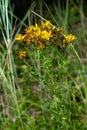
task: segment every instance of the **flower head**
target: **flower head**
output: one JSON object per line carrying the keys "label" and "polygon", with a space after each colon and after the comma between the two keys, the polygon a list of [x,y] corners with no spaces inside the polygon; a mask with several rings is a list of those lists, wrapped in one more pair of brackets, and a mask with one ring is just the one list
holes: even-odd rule
{"label": "flower head", "polygon": [[51,31],[48,32],[47,30],[43,30],[41,33],[41,39],[48,40],[52,37]]}
{"label": "flower head", "polygon": [[72,40],[73,42],[76,38],[77,40],[77,37],[71,34],[69,34],[65,36],[66,41],[67,39],[68,44],[72,43]]}
{"label": "flower head", "polygon": [[47,22],[42,22],[42,27],[43,29],[48,28],[50,29],[51,28],[51,24],[50,21],[45,21]]}
{"label": "flower head", "polygon": [[41,26],[42,26],[43,29],[52,30],[56,29],[55,28],[54,24],[53,26],[50,21],[45,21],[47,22],[42,22]]}
{"label": "flower head", "polygon": [[[20,34],[17,36],[16,40],[21,41],[27,45],[32,44],[33,44],[38,47],[40,48],[44,48],[49,42],[49,40],[51,44],[50,45],[54,44],[62,48],[62,47],[64,48],[73,42],[76,38],[77,37],[71,34],[65,35],[64,34],[64,29],[62,28],[57,28],[53,25],[52,25],[50,21],[45,21],[47,22],[42,22],[41,25],[38,25],[36,22],[35,26],[33,25],[32,25],[26,29],[25,28],[25,32],[24,35]],[[25,58],[25,53],[21,52],[23,53],[20,53],[20,57],[24,56]]]}
{"label": "flower head", "polygon": [[19,34],[18,35],[16,39],[18,41],[24,41],[24,40],[26,36],[26,33],[25,35]]}
{"label": "flower head", "polygon": [[19,52],[19,55],[20,59],[25,59],[26,55],[27,57],[27,52],[22,50]]}

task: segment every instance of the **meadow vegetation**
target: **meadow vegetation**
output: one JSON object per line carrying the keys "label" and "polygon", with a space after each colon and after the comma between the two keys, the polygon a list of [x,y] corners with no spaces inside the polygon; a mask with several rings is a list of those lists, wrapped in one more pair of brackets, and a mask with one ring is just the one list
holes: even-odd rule
{"label": "meadow vegetation", "polygon": [[[58,0],[56,5],[55,0],[50,8],[44,1],[39,1],[39,8],[34,9],[36,3],[32,1],[32,6],[31,6],[22,21],[15,16],[9,0],[0,0],[0,55],[0,130],[87,130],[87,50],[86,52],[87,44],[87,32],[86,25],[87,19],[83,10],[83,0],[76,0],[76,4],[74,0],[66,0],[64,8],[60,3]],[[17,22],[13,23],[15,18]]]}

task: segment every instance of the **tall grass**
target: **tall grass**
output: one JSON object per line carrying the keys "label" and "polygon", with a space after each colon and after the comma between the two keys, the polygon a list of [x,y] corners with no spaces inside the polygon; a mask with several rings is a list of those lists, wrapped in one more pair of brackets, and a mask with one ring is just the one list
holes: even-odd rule
{"label": "tall grass", "polygon": [[[17,33],[15,34],[13,26],[13,17],[12,10],[10,5],[10,1],[6,0],[2,0],[1,2],[0,0],[0,10],[1,18],[0,16],[1,30],[2,37],[1,40],[2,40],[0,44],[1,55],[0,60],[1,61],[0,66],[0,74],[1,86],[0,91],[4,92],[2,93],[0,98],[1,102],[0,109],[3,111],[0,114],[2,120],[2,124],[6,122],[8,120],[14,120],[16,116],[17,116],[20,121],[20,122],[22,126],[22,122],[19,108],[18,103],[17,97],[17,93],[16,89],[18,84],[17,83],[17,75],[14,60],[13,56],[13,52],[12,51],[15,39],[15,37],[19,31],[21,27],[21,25],[17,31]],[[3,129],[3,127],[0,128]]]}

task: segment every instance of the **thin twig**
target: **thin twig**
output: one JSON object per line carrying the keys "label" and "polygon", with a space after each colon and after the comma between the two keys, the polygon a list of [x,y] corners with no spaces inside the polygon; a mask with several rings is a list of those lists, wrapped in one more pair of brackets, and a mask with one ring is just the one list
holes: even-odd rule
{"label": "thin twig", "polygon": [[80,58],[73,45],[71,43],[71,46],[77,57],[77,58],[81,64],[81,59]]}

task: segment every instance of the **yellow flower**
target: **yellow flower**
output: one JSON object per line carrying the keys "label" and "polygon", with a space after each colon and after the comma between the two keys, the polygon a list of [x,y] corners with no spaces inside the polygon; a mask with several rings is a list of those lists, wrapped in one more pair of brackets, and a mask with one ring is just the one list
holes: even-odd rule
{"label": "yellow flower", "polygon": [[51,31],[55,29],[56,27],[53,25],[52,25],[50,21],[45,21],[47,22],[42,22],[41,26],[42,24],[42,29],[44,29],[51,30]]}
{"label": "yellow flower", "polygon": [[41,23],[43,28],[46,27],[50,27],[50,23],[51,25],[50,21],[45,21],[47,22],[43,22]]}
{"label": "yellow flower", "polygon": [[31,31],[29,32],[35,31],[33,32],[38,32],[39,33],[40,32],[40,28],[36,22],[35,26],[30,26],[29,30]]}
{"label": "yellow flower", "polygon": [[19,34],[18,35],[16,39],[16,40],[21,41],[23,41],[25,39],[26,35],[25,33],[25,35]]}
{"label": "yellow flower", "polygon": [[20,60],[21,59],[25,59],[25,58],[27,54],[27,52],[26,51],[22,51],[22,49],[19,53]]}
{"label": "yellow flower", "polygon": [[62,42],[62,47],[64,48],[70,44],[75,40],[77,39],[77,37],[71,34],[67,34],[69,35],[65,35]]}
{"label": "yellow flower", "polygon": [[36,24],[35,26],[30,26],[27,30],[26,28],[25,32],[28,36],[32,38],[39,37],[41,33],[41,31],[40,27]]}
{"label": "yellow flower", "polygon": [[72,40],[73,42],[76,38],[77,40],[77,37],[71,34],[69,34],[65,36],[65,38],[68,43],[68,44],[72,43]]}
{"label": "yellow flower", "polygon": [[[26,29],[25,28],[25,32],[24,35],[20,34],[17,36],[16,40],[21,41],[24,43],[25,43],[25,45],[33,44],[41,48],[43,48],[47,45],[45,43],[49,42],[47,41],[50,40],[50,42],[56,44],[57,46],[62,48],[62,47],[64,48],[68,46],[70,44],[76,39],[76,36],[72,35],[73,34],[64,35],[64,29],[62,28],[57,28],[53,25],[52,25],[50,21],[45,21],[47,22],[42,22],[40,26],[36,23],[34,27],[34,25],[32,25]],[[24,55],[25,58],[25,54],[27,53],[20,52],[20,57],[21,59]],[[52,45],[51,43],[50,45]]]}
{"label": "yellow flower", "polygon": [[47,32],[49,31],[43,30],[41,33],[41,39],[48,40],[52,37],[51,31]]}

